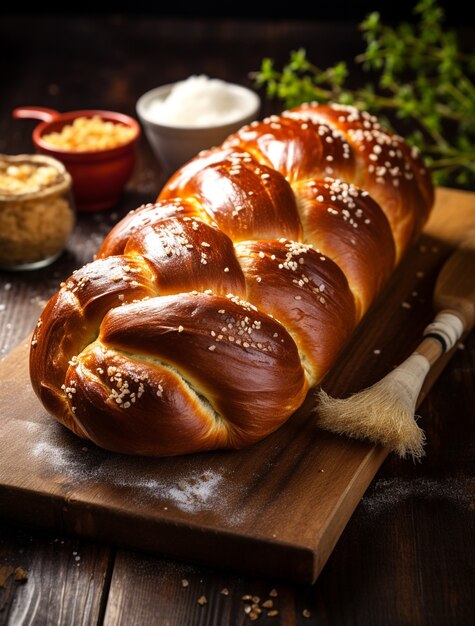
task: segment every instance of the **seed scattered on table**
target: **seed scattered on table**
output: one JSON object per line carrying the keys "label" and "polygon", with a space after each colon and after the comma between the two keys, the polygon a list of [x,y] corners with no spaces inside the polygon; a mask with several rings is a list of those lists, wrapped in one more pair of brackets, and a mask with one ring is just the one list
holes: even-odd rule
{"label": "seed scattered on table", "polygon": [[197,603],[202,606],[206,605],[208,601],[207,602],[207,598],[203,595],[199,598],[198,597]]}
{"label": "seed scattered on table", "polygon": [[182,587],[188,587],[189,585],[189,581],[186,579],[182,579],[182,582],[181,580]]}
{"label": "seed scattered on table", "polygon": [[302,613],[303,617],[307,618],[311,617],[311,614],[309,610],[308,609],[304,609]]}
{"label": "seed scattered on table", "polygon": [[272,597],[277,597],[278,595],[278,593],[276,589],[272,589],[269,593],[269,596]]}
{"label": "seed scattered on table", "polygon": [[16,567],[14,572],[15,580],[21,582],[26,582],[28,578],[26,571],[22,568],[20,567]]}
{"label": "seed scattered on table", "polygon": [[223,595],[228,596],[229,594],[229,590],[227,588],[223,588],[220,593]]}

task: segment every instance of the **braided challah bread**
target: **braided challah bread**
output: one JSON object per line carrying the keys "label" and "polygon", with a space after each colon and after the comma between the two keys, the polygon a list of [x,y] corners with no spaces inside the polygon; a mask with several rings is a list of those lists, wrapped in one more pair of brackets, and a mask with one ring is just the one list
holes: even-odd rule
{"label": "braided challah bread", "polygon": [[433,202],[433,187],[419,155],[398,136],[382,128],[375,117],[347,106],[307,104],[244,127],[220,145],[197,155],[169,178],[156,201],[133,210],[110,231],[92,262],[75,271],[46,305],[33,336],[30,353],[30,372],[33,388],[49,413],[75,433],[110,451],[149,456],[177,455],[220,448],[241,448],[255,443],[279,428],[302,404],[309,389],[319,384],[408,248],[413,245],[429,215]]}

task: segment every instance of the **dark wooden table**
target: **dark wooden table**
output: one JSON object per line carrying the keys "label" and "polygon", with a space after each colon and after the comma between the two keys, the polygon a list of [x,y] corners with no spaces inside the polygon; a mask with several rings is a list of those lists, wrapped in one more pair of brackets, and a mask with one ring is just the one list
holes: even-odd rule
{"label": "dark wooden table", "polygon": [[[427,455],[420,465],[389,456],[360,503],[315,585],[306,588],[170,560],[109,545],[0,522],[0,625],[124,625],[217,626],[247,624],[243,596],[259,596],[262,603],[274,589],[273,600],[278,616],[259,615],[259,624],[339,626],[468,626],[475,623],[474,582],[474,497],[475,337],[473,333],[454,357],[420,408],[427,437]],[[11,120],[12,108],[22,105],[41,105],[64,111],[81,108],[116,109],[135,116],[135,101],[146,90],[199,72],[251,86],[249,72],[258,69],[263,56],[273,57],[278,64],[286,61],[290,50],[302,47],[322,66],[343,59],[351,59],[362,46],[356,26],[346,23],[322,23],[316,20],[179,19],[150,16],[47,16],[0,17],[0,56],[2,63],[0,110],[0,153],[32,152],[31,135],[35,122]],[[79,215],[74,233],[64,255],[48,268],[24,273],[0,272],[0,357],[6,356],[32,329],[46,301],[73,270],[91,260],[106,232],[129,210],[154,199],[163,181],[162,171],[142,137],[137,169],[119,205],[107,213]],[[263,113],[272,112],[276,104],[264,102]],[[202,595],[208,600],[203,606],[197,602]]]}

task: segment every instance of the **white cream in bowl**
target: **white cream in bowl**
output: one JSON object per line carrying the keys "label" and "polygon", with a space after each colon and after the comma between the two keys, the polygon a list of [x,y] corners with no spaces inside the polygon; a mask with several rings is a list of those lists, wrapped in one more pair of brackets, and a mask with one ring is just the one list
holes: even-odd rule
{"label": "white cream in bowl", "polygon": [[262,103],[256,92],[246,87],[203,75],[193,75],[185,80],[155,88],[142,95],[137,102],[137,113],[153,151],[168,172],[173,171],[204,149],[220,145],[229,135],[257,118]]}
{"label": "white cream in bowl", "polygon": [[194,75],[183,81],[176,83],[165,98],[158,97],[150,101],[147,111],[149,119],[160,124],[175,126],[196,127],[212,126],[232,123],[255,110],[255,104],[253,99],[244,96],[240,90],[236,90],[236,86],[216,78],[210,78],[205,75]]}

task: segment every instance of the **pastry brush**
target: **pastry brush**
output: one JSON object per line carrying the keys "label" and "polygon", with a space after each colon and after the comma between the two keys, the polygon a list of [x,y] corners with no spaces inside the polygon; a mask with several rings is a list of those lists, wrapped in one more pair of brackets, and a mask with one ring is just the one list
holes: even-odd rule
{"label": "pastry brush", "polygon": [[435,318],[422,332],[422,340],[410,356],[375,384],[346,398],[333,398],[322,389],[317,394],[318,424],[321,428],[353,438],[367,440],[383,445],[403,458],[410,456],[416,461],[424,455],[425,435],[417,423],[416,409],[418,396],[429,371],[442,355],[452,349],[461,337],[469,333],[475,322],[475,238],[471,238],[452,253],[444,264],[437,278],[433,294],[433,307]]}

